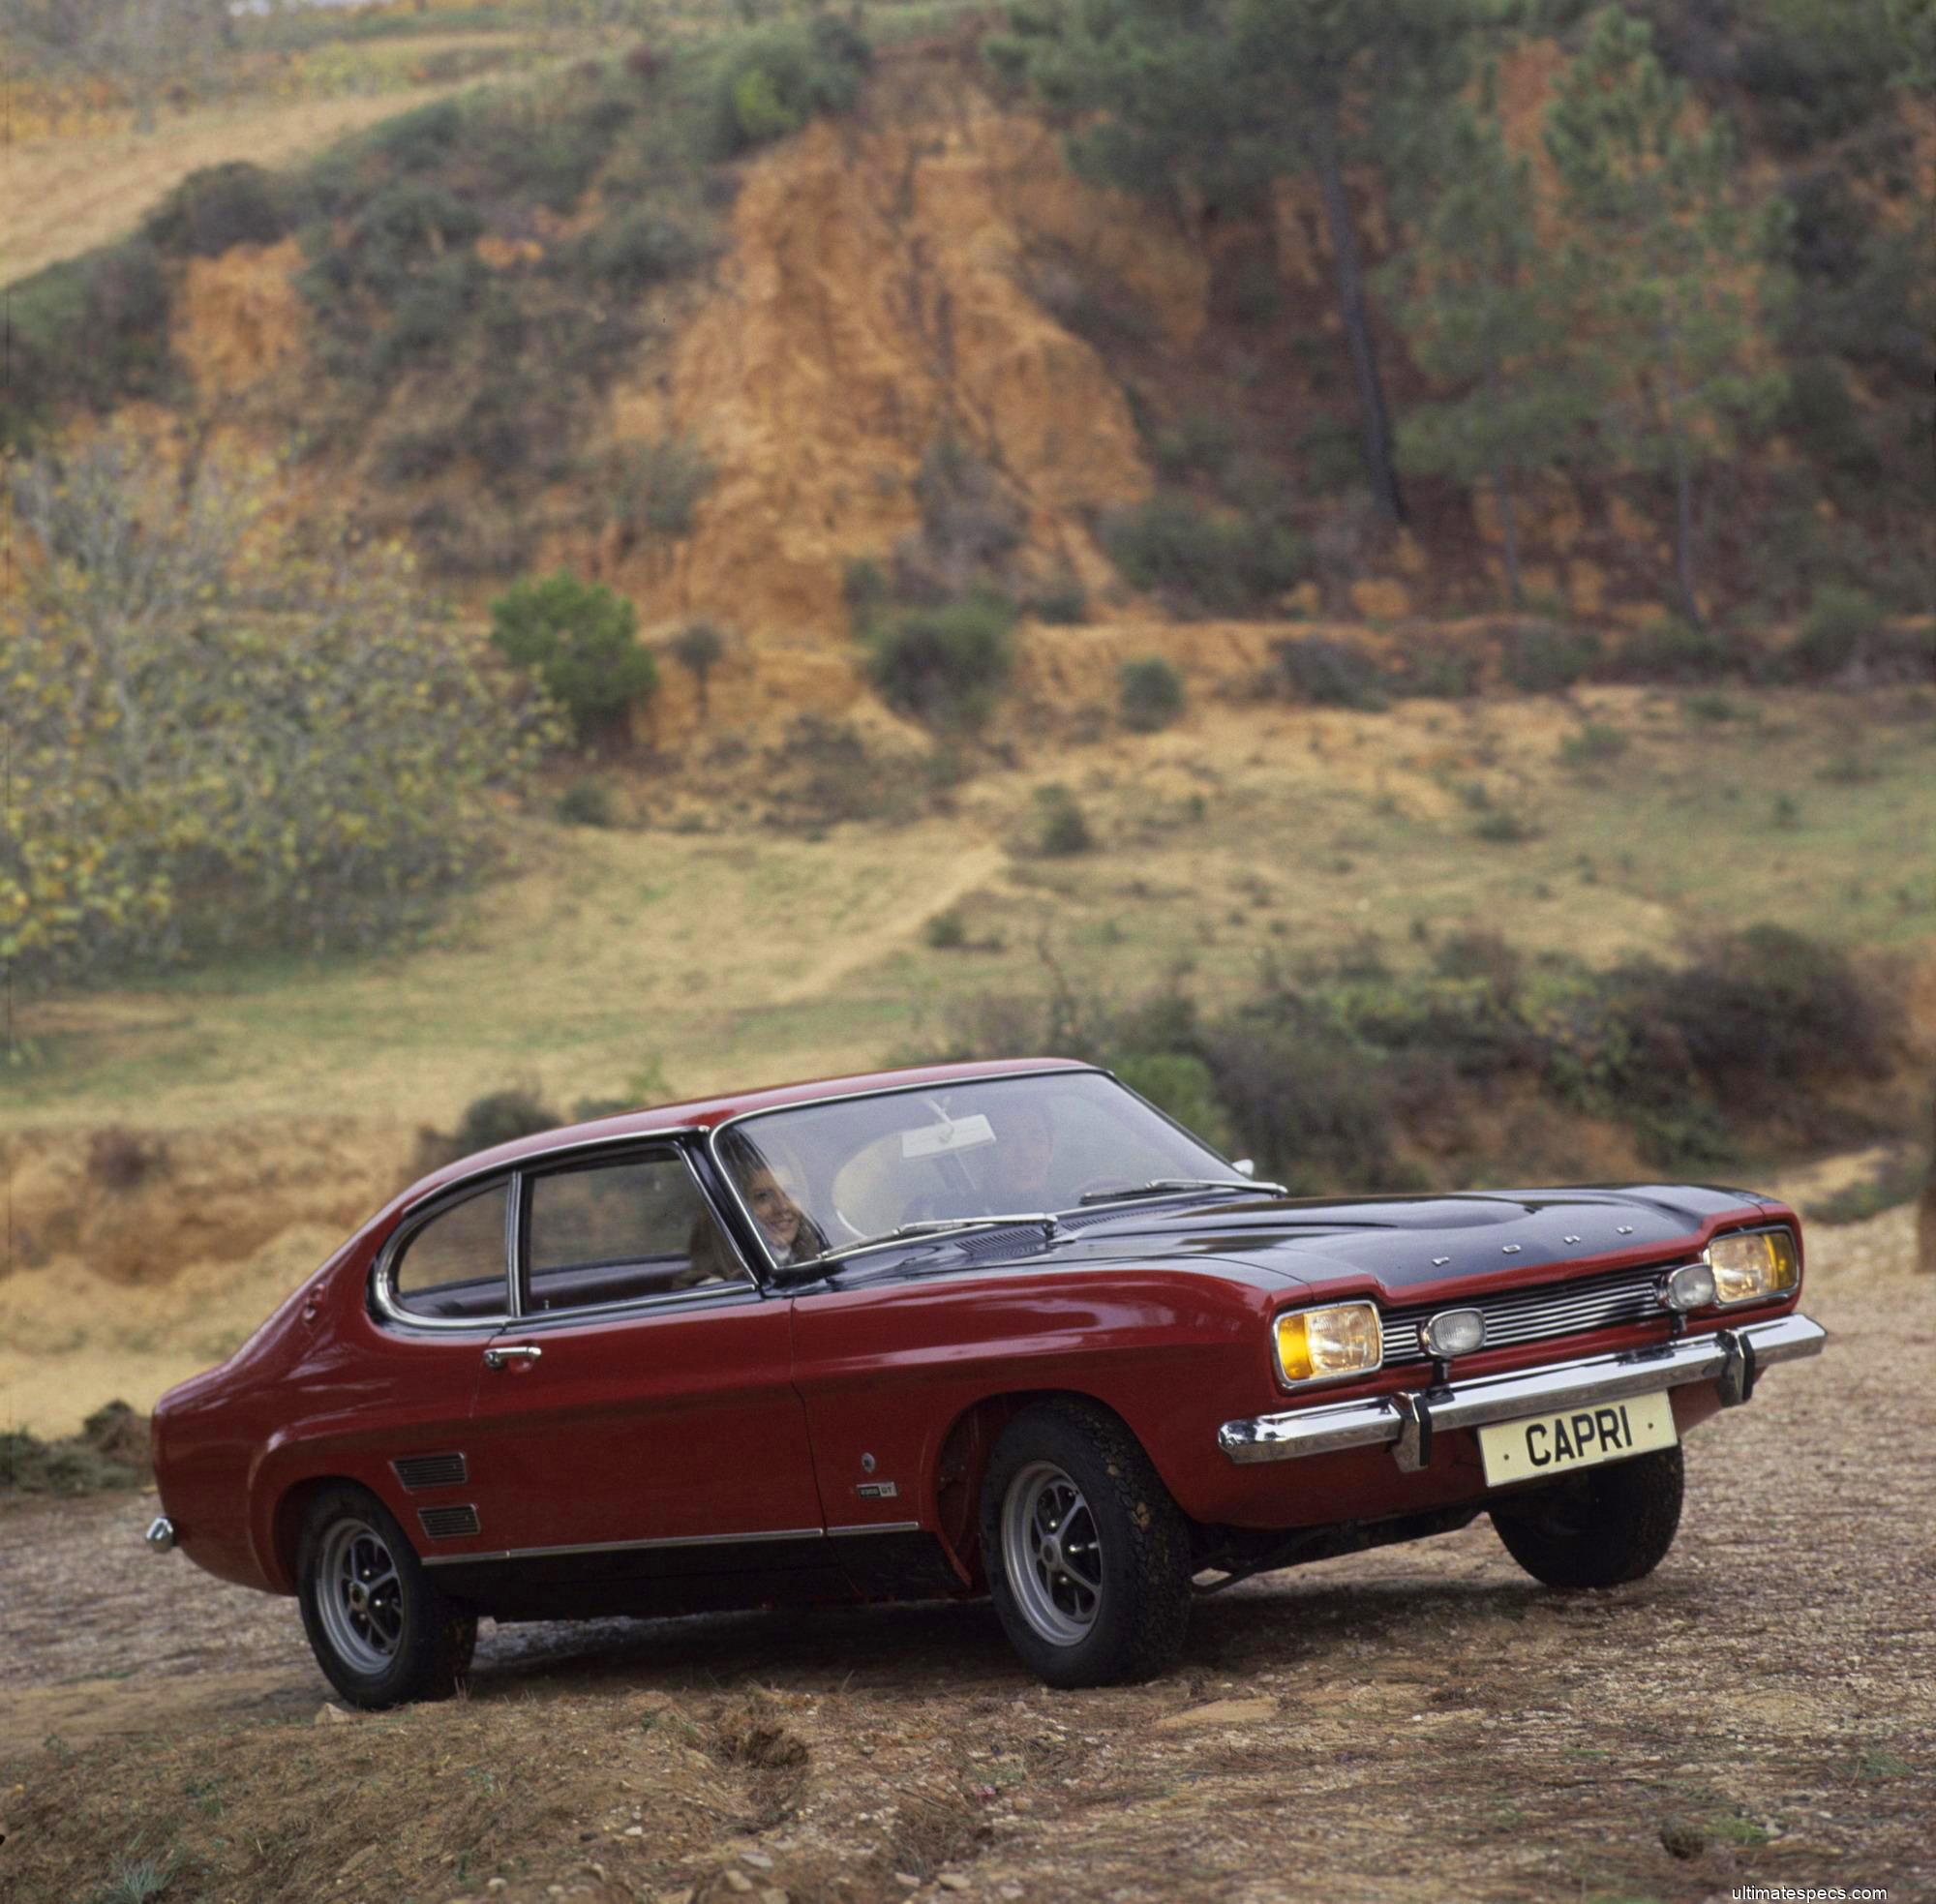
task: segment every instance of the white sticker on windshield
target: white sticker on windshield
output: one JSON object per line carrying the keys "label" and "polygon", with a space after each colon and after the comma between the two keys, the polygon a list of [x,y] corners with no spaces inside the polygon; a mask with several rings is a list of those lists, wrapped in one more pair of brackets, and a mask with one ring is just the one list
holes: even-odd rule
{"label": "white sticker on windshield", "polygon": [[900,1138],[901,1155],[904,1160],[926,1158],[961,1151],[996,1142],[995,1134],[986,1116],[978,1114],[959,1119],[903,1132]]}

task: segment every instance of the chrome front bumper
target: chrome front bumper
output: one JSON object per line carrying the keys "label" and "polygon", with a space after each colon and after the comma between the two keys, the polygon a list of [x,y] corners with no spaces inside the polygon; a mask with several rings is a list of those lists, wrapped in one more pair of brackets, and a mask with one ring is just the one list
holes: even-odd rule
{"label": "chrome front bumper", "polygon": [[1456,1383],[1431,1395],[1409,1392],[1228,1422],[1219,1431],[1219,1444],[1225,1457],[1237,1464],[1271,1462],[1376,1445],[1393,1445],[1397,1464],[1408,1472],[1428,1463],[1433,1435],[1624,1398],[1697,1382],[1719,1381],[1724,1405],[1747,1401],[1760,1370],[1770,1364],[1819,1353],[1827,1337],[1824,1328],[1798,1313],[1779,1319],[1680,1340],[1654,1349],[1582,1359]]}

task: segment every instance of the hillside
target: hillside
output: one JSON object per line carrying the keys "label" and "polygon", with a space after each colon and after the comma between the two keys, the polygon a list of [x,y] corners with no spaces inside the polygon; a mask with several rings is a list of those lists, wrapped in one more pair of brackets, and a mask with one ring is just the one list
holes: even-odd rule
{"label": "hillside", "polygon": [[[367,529],[403,533],[434,573],[473,602],[521,573],[561,565],[609,582],[637,602],[648,640],[703,617],[729,636],[719,700],[740,725],[784,709],[841,713],[864,695],[851,640],[855,575],[875,575],[894,602],[991,586],[1050,621],[1080,616],[1162,650],[1156,624],[1234,615],[1258,626],[1317,619],[1392,628],[1502,606],[1501,524],[1486,489],[1412,475],[1408,529],[1382,525],[1365,494],[1323,227],[1307,185],[1285,185],[1262,216],[1183,217],[1074,176],[1056,121],[993,74],[974,16],[921,39],[888,10],[876,47],[768,26],[412,112],[280,179],[230,168],[178,191],[138,240],[21,287],[15,311],[30,378],[9,394],[15,437],[89,408],[117,411],[186,457],[296,443],[302,495],[350,495]],[[1713,93],[1761,141],[1739,173],[1750,196],[1786,191],[1794,212],[1746,294],[1746,356],[1785,366],[1787,395],[1746,453],[1709,468],[1699,499],[1703,609],[1754,633],[1786,624],[1823,583],[1855,580],[1898,612],[1931,602],[1914,448],[1926,395],[1890,334],[1858,331],[1898,280],[1936,180],[1936,113],[1913,91],[1871,93],[1854,125],[1791,129],[1739,88]],[[1647,477],[1586,456],[1521,483],[1514,513],[1525,597],[1538,613],[1631,631],[1657,623],[1675,602],[1672,511]],[[1512,50],[1498,77],[1498,121],[1511,147],[1534,156],[1574,38]],[[1434,395],[1395,280],[1375,270],[1376,337],[1400,417]],[[786,137],[732,118],[732,89],[770,68],[836,102]],[[1373,263],[1407,257],[1406,196],[1371,170],[1351,181]],[[106,326],[83,376],[40,316],[77,296]],[[657,705],[650,738],[661,745],[692,730],[677,690]]]}

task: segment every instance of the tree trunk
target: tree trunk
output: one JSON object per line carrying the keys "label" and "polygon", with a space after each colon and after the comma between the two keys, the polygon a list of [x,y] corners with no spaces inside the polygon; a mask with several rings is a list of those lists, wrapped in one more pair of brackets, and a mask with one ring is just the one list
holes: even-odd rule
{"label": "tree trunk", "polygon": [[1676,489],[1676,571],[1683,612],[1690,625],[1696,628],[1705,626],[1694,589],[1692,543],[1692,477],[1685,436],[1677,420],[1674,430],[1674,467]]}
{"label": "tree trunk", "polygon": [[[1491,465],[1491,476],[1500,520],[1504,560],[1511,607],[1516,613],[1524,607],[1516,525],[1510,486],[1504,467],[1496,456]],[[1486,379],[1489,399],[1494,408],[1496,429],[1498,412],[1502,407],[1500,373],[1497,357],[1488,357]]]}
{"label": "tree trunk", "polygon": [[1332,248],[1340,309],[1359,395],[1367,467],[1374,498],[1381,514],[1391,523],[1404,523],[1406,512],[1396,471],[1391,432],[1376,363],[1375,346],[1366,308],[1356,239],[1342,171],[1335,108],[1319,114],[1313,145],[1326,225]]}

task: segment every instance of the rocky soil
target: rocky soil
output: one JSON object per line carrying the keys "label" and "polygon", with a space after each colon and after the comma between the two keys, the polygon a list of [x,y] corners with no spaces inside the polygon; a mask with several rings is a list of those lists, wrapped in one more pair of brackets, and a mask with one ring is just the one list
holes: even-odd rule
{"label": "rocky soil", "polygon": [[1257,1580],[1200,1606],[1180,1670],[1146,1687],[1050,1693],[1013,1664],[985,1607],[487,1629],[468,1699],[390,1715],[350,1716],[327,1698],[289,1603],[237,1591],[139,1548],[147,1497],[13,1507],[0,1519],[0,1892],[21,1904],[137,1895],[177,1900],[551,1898],[874,1904],[895,1898],[1117,1900],[1709,1899],[1741,1885],[1883,1887],[1898,1900],[1936,1893],[1936,1281],[1915,1276],[1908,1211],[1851,1230],[1816,1232],[1807,1306],[1834,1334],[1823,1359],[1775,1371],[1752,1405],[1704,1428],[1689,1444],[1690,1508],[1675,1552],[1651,1580],[1608,1593],[1554,1596],[1520,1576],[1484,1522],[1454,1537]]}

